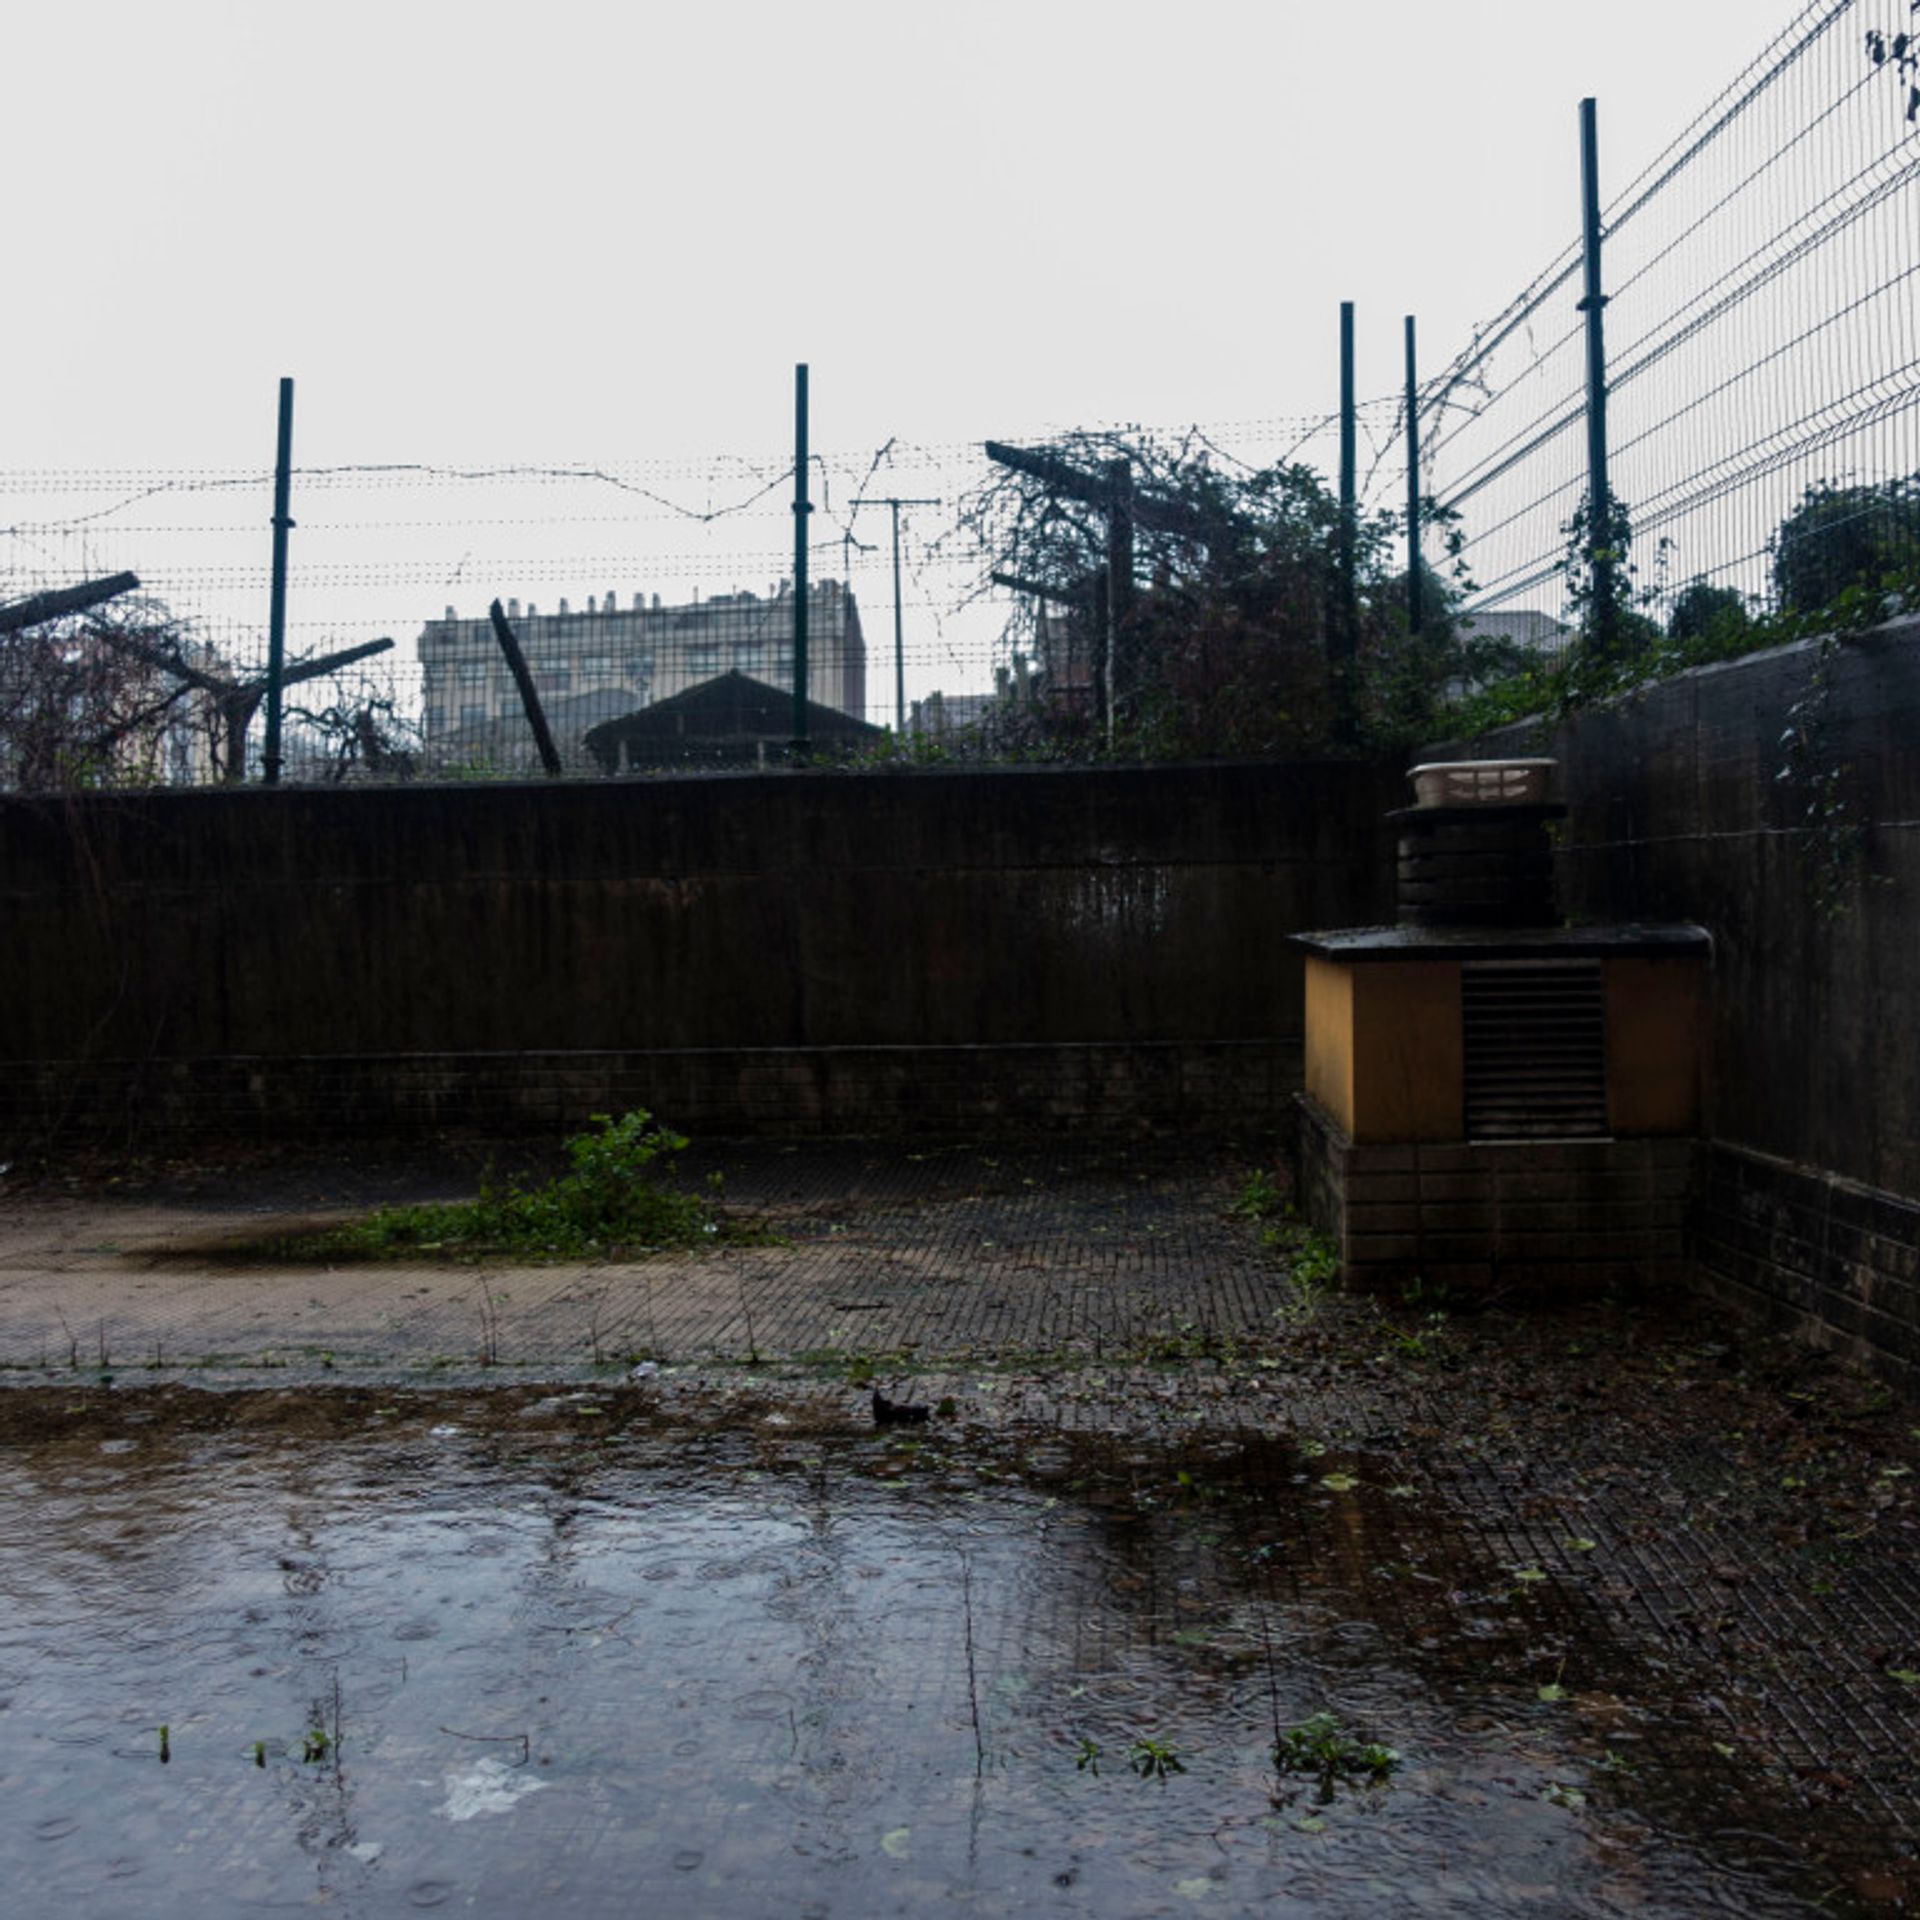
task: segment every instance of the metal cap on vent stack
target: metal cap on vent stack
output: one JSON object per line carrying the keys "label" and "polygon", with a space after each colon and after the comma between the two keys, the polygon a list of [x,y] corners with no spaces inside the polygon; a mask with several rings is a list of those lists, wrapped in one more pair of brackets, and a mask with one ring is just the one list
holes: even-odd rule
{"label": "metal cap on vent stack", "polygon": [[1402,925],[1539,927],[1560,923],[1554,885],[1549,823],[1565,816],[1565,807],[1546,798],[1556,762],[1548,758],[1425,763],[1411,770],[1417,804],[1387,816],[1398,829],[1398,905]]}

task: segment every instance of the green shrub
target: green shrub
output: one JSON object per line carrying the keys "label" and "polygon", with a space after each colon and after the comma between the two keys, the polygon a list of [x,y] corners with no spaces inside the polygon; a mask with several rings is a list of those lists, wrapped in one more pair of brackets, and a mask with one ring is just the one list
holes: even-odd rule
{"label": "green shrub", "polygon": [[538,1185],[496,1187],[489,1178],[477,1200],[384,1208],[361,1220],[285,1242],[288,1258],[392,1260],[429,1252],[459,1257],[495,1254],[562,1258],[700,1244],[718,1234],[718,1223],[703,1198],[661,1185],[653,1165],[688,1146],[686,1137],[654,1122],[644,1109],[619,1116],[591,1115],[592,1128],[564,1141],[570,1170]]}

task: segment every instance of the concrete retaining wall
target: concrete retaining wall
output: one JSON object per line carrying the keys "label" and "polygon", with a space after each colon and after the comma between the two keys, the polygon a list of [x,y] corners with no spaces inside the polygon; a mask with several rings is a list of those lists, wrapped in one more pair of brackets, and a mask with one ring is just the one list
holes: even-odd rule
{"label": "concrete retaining wall", "polygon": [[669,781],[94,795],[64,800],[0,799],[0,1131],[390,1130],[450,1124],[548,1130],[598,1108],[642,1104],[704,1131],[838,1131],[1010,1121],[1099,1126],[1279,1124],[1300,1076],[1300,960],[1285,936],[1303,928],[1379,920],[1390,912],[1390,849],[1380,817],[1399,795],[1391,771],[1331,763],[856,775],[784,774]]}
{"label": "concrete retaining wall", "polygon": [[1829,833],[1808,824],[1815,793],[1787,769],[1786,733],[1822,662],[1813,642],[1682,675],[1602,710],[1573,717],[1545,741],[1537,730],[1508,729],[1481,749],[1556,753],[1569,810],[1558,866],[1564,905],[1576,919],[1697,919],[1715,934],[1716,956],[1706,1151],[1691,1237],[1695,1272],[1730,1298],[1764,1305],[1920,1388],[1920,834],[1920,622],[1908,620],[1836,646],[1816,707],[1815,765],[1836,770],[1842,811]]}

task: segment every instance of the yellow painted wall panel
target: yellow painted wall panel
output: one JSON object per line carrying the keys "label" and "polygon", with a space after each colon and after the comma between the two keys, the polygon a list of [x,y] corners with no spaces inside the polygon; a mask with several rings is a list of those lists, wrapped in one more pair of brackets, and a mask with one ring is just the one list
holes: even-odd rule
{"label": "yellow painted wall panel", "polygon": [[1667,958],[1623,958],[1607,961],[1604,972],[1607,1031],[1607,1082],[1609,1125],[1613,1134],[1689,1135],[1699,1131],[1709,971],[1701,958]]}
{"label": "yellow painted wall panel", "polygon": [[1304,1069],[1306,1091],[1350,1138],[1353,1134],[1353,970],[1309,953],[1305,963],[1305,1014]]}
{"label": "yellow painted wall panel", "polygon": [[1455,1142],[1464,1136],[1464,1084],[1461,971],[1457,962],[1370,963],[1353,969],[1352,1123],[1346,1129],[1356,1142]]}

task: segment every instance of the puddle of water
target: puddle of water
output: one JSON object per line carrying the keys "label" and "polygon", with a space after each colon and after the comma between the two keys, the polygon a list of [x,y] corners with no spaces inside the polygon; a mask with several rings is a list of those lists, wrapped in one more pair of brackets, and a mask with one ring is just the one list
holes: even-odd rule
{"label": "puddle of water", "polygon": [[[872,1915],[956,1901],[970,1913],[1575,1914],[1805,1913],[1806,1863],[1743,1791],[1657,1676],[1583,1641],[1577,1603],[1469,1556],[1442,1516],[1393,1497],[1355,1456],[1301,1461],[1270,1440],[1185,1449],[1045,1437],[1026,1448],[774,1430],[577,1430],[576,1411],[552,1401],[495,1421],[407,1414],[324,1446],[280,1433],[144,1431],[137,1451],[103,1455],[97,1434],[16,1448],[0,1467],[9,1525],[0,1546],[0,1870],[16,1911],[148,1916],[181,1904],[211,1919],[318,1901],[361,1916],[436,1908],[594,1917],[647,1911]],[[1322,1711],[1403,1756],[1387,1785],[1321,1788],[1274,1772],[1273,1729]]]}

